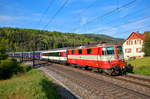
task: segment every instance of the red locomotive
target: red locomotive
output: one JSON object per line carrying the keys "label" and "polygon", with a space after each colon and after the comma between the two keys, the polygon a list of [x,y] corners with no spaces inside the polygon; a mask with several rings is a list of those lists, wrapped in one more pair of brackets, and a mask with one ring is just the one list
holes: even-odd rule
{"label": "red locomotive", "polygon": [[122,47],[120,45],[110,44],[99,44],[99,45],[91,47],[85,47],[73,49],[69,49],[68,52],[67,58],[67,62],[72,64],[76,64],[81,65],[86,67],[84,68],[88,68],[90,67],[95,68],[99,71],[104,72],[110,75],[117,75],[123,73],[125,71],[125,67],[127,63],[123,61],[125,60],[123,58]]}

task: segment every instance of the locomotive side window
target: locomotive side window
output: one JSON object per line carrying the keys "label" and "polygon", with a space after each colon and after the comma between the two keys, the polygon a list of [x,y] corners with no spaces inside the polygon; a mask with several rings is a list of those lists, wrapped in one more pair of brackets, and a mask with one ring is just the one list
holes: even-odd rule
{"label": "locomotive side window", "polygon": [[74,50],[72,50],[72,54],[74,54]]}
{"label": "locomotive side window", "polygon": [[92,49],[87,49],[87,54],[91,54],[92,53]]}
{"label": "locomotive side window", "polygon": [[82,54],[82,49],[79,49],[78,52],[78,54]]}

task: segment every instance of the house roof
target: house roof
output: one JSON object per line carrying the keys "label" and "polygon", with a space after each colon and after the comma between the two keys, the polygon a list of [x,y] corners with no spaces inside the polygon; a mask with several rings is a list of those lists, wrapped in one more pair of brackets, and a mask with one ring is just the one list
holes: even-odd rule
{"label": "house roof", "polygon": [[144,40],[146,36],[145,33],[141,34],[142,33],[132,32],[128,38],[127,39],[127,40],[136,39],[140,39]]}

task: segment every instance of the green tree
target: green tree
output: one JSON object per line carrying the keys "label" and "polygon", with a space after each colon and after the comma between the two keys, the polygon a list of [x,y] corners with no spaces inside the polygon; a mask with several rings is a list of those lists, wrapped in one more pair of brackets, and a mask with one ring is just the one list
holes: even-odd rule
{"label": "green tree", "polygon": [[146,36],[146,39],[144,41],[144,48],[145,56],[150,56],[150,31],[146,31],[148,32],[145,32]]}
{"label": "green tree", "polygon": [[7,48],[6,44],[7,46],[7,41],[3,39],[0,38],[0,60],[3,60],[7,58],[6,51],[6,46]]}

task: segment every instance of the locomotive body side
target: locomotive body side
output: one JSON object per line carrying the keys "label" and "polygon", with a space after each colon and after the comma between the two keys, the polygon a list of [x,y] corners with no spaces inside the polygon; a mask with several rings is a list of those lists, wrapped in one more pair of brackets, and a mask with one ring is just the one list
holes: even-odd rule
{"label": "locomotive body side", "polygon": [[115,45],[111,45],[109,46],[101,46],[92,48],[88,48],[72,49],[68,50],[68,58],[67,62],[73,64],[75,64],[85,66],[93,67],[101,70],[109,74],[111,74],[113,72],[118,73],[124,69],[126,64],[123,60],[123,56],[121,52],[122,50],[120,46]]}
{"label": "locomotive body side", "polygon": [[[90,49],[86,48],[82,48],[84,49],[74,49],[68,50],[68,61],[67,59],[68,63],[76,64],[81,65],[87,66],[98,67],[99,67],[98,56],[98,49],[100,48],[88,48]],[[87,50],[89,50],[89,53],[87,53]]]}

